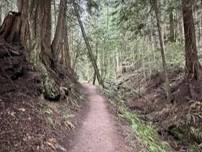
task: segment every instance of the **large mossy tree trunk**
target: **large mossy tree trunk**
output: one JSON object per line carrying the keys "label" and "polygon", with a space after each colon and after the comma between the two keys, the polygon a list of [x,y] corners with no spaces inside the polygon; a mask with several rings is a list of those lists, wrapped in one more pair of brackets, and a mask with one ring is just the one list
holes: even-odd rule
{"label": "large mossy tree trunk", "polygon": [[67,5],[65,0],[61,0],[61,7],[64,7],[64,9],[60,11],[58,19],[59,21],[57,26],[58,30],[56,30],[55,38],[51,44],[51,0],[18,0],[18,5],[19,13],[14,12],[10,12],[8,16],[6,17],[2,26],[0,30],[0,36],[4,38],[4,40],[11,43],[16,42],[21,43],[23,47],[27,50],[27,58],[41,74],[43,81],[44,94],[47,99],[54,100],[58,100],[60,96],[60,86],[63,86],[72,90],[72,84],[78,84],[76,79],[75,74],[71,67],[66,68],[61,65],[58,66],[59,63],[54,60],[59,58],[60,54],[53,54],[61,49],[67,49],[67,47],[63,47],[64,43],[68,41],[67,37],[64,33],[64,24],[65,12]]}
{"label": "large mossy tree trunk", "polygon": [[39,62],[40,57],[42,61],[47,67],[51,67],[53,63],[52,62],[53,58],[51,52],[51,0],[28,0],[30,1],[24,0],[18,0],[18,7],[19,11],[21,14],[21,19],[22,23],[21,28],[20,39],[22,44],[29,52],[29,56],[34,63]]}
{"label": "large mossy tree trunk", "polygon": [[38,71],[40,71],[42,78],[44,94],[45,98],[49,99],[50,100],[58,100],[60,96],[60,91],[58,82],[55,81],[55,77],[52,75],[53,69],[52,71],[53,63],[53,57],[51,49],[51,0],[18,0],[18,8],[20,13],[21,11],[21,17],[22,23],[21,28],[20,39],[23,46],[29,51],[28,54],[30,60],[35,66]]}
{"label": "large mossy tree trunk", "polygon": [[199,62],[197,51],[196,41],[195,28],[194,23],[192,6],[192,2],[188,0],[182,0],[183,12],[184,27],[185,35],[185,50],[186,68],[186,79],[190,80],[191,79],[200,80],[202,79],[201,66]]}
{"label": "large mossy tree trunk", "polygon": [[196,42],[195,28],[194,24],[193,11],[192,4],[193,2],[189,0],[182,0],[182,4],[183,18],[184,23],[185,41],[185,79],[189,86],[190,93],[192,97],[193,98],[197,100],[202,100],[202,68],[198,58]]}

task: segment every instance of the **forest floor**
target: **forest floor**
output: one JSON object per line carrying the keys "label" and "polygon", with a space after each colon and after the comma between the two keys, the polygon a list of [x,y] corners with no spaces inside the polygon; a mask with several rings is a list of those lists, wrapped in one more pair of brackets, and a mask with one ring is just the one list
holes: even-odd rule
{"label": "forest floor", "polygon": [[133,152],[137,151],[137,152],[141,151],[138,147],[138,145],[136,145],[136,149],[134,149],[126,143],[126,141],[123,136],[122,131],[117,124],[118,122],[116,121],[114,116],[108,108],[108,104],[104,96],[100,94],[98,90],[95,86],[89,85],[85,85],[85,93],[87,97],[88,102],[86,106],[86,111],[81,126],[76,130],[75,135],[70,144],[69,152]]}
{"label": "forest floor", "polygon": [[72,113],[75,109],[70,110],[70,106],[66,100],[58,102],[50,102],[44,99],[44,97],[40,94],[42,93],[41,80],[39,73],[34,70],[33,66],[26,60],[25,55],[25,51],[21,45],[17,44],[7,44],[4,40],[0,39],[0,106],[0,152],[44,152],[67,151],[61,144],[64,139],[68,134],[70,132],[70,128],[74,127],[70,120],[72,116]]}
{"label": "forest floor", "polygon": [[[72,105],[66,97],[64,101],[56,102],[47,102],[42,95],[41,79],[40,76],[26,60],[25,50],[18,44],[11,45],[0,39],[0,138],[0,152],[13,152],[17,151],[22,152],[26,151],[47,152],[68,152],[100,152],[144,152],[155,148],[154,152],[161,152],[164,147],[161,141],[168,141],[173,149],[172,151],[182,152],[187,151],[201,152],[202,146],[201,147],[202,136],[201,132],[202,128],[202,103],[199,101],[195,101],[188,98],[181,94],[175,94],[179,92],[184,77],[183,70],[179,69],[169,72],[169,77],[171,84],[172,95],[181,101],[166,102],[162,72],[154,75],[149,80],[140,81],[136,75],[128,78],[123,74],[123,78],[127,80],[120,84],[110,86],[109,93],[118,99],[117,103],[113,100],[112,102],[116,104],[110,104],[101,92],[94,86],[85,84],[83,92],[86,96],[86,102],[78,103],[80,105]],[[160,134],[161,138],[153,137]]]}
{"label": "forest floor", "polygon": [[34,69],[32,65],[28,63],[25,57],[25,51],[19,44],[9,44],[2,40],[0,40],[0,110],[0,152],[32,152],[30,151],[39,152],[90,152],[134,152],[133,148],[138,152],[142,150],[141,143],[133,136],[133,142],[130,147],[129,141],[131,141],[130,135],[132,135],[129,125],[120,123],[112,112],[109,105],[103,95],[93,86],[89,85],[85,85],[83,94],[87,95],[86,102],[82,103],[78,101],[78,105],[72,105],[67,99],[56,102],[50,102],[44,99],[42,95],[41,79],[39,74]]}
{"label": "forest floor", "polygon": [[[167,141],[172,149],[171,151],[184,152],[184,151],[193,152],[191,151],[198,152],[202,151],[201,145],[202,137],[201,133],[202,103],[199,101],[194,100],[185,95],[184,93],[180,94],[184,89],[183,87],[185,82],[183,81],[184,75],[183,69],[178,68],[169,71],[169,76],[172,96],[173,98],[171,102],[166,102],[166,95],[164,89],[164,77],[163,73],[158,72],[146,80],[138,79],[138,75],[131,74],[131,76],[127,73],[121,77],[124,79],[120,79],[121,85],[116,85],[119,86],[115,90],[115,98],[118,94],[122,96],[118,100],[122,101],[127,108],[130,113],[136,115],[143,123],[147,124],[153,128],[155,135],[159,136],[161,141]],[[141,138],[145,139],[144,133]],[[128,79],[128,75],[130,76]]]}

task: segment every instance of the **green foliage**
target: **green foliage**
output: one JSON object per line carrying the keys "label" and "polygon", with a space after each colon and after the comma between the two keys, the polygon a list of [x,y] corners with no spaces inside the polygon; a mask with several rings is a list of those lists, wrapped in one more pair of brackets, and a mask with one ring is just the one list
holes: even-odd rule
{"label": "green foliage", "polygon": [[188,152],[201,152],[202,151],[202,147],[197,145],[198,144],[191,144],[188,148]]}
{"label": "green foliage", "polygon": [[131,125],[134,132],[140,139],[144,144],[150,152],[171,152],[171,150],[167,143],[166,142],[162,142],[153,126],[147,124],[138,119],[138,117],[134,114],[130,112],[125,108],[121,108],[121,114],[120,116],[130,122]]}
{"label": "green foliage", "polygon": [[126,91],[122,92],[121,89],[115,90],[114,85],[111,87],[109,87],[109,90],[105,90],[105,92],[110,99],[111,102],[117,109],[119,116],[129,122],[134,133],[141,143],[143,143],[149,152],[172,152],[172,150],[168,143],[164,141],[161,139],[160,138],[156,130],[153,125],[145,122],[139,119],[137,115],[129,110],[125,104],[124,96],[126,93],[133,94],[132,92],[129,92],[125,90]]}
{"label": "green foliage", "polygon": [[[87,21],[85,25],[88,36],[99,66],[103,79],[107,82],[117,82],[118,77],[127,78],[128,75],[141,80],[148,79],[154,73],[162,71],[162,58],[160,53],[159,38],[153,7],[150,0],[113,0],[111,1],[100,1],[97,3],[99,7],[96,14],[86,17]],[[169,0],[158,1],[159,13],[163,40],[165,48],[165,55],[168,68],[172,70],[182,68],[184,67],[184,40],[181,9],[181,1]],[[126,108],[122,108],[121,112],[121,116],[130,122],[134,131],[147,147],[149,151],[156,152],[162,152],[170,150],[166,144],[161,142],[155,129],[150,125],[145,123],[138,119],[136,115],[129,112]],[[92,80],[94,72],[87,59],[86,54],[79,56],[79,62],[76,66],[80,76],[81,80]],[[175,130],[175,134],[181,139],[188,138],[184,136],[187,132]],[[172,35],[170,30],[172,22],[170,18],[173,14],[174,35],[174,39],[171,39]],[[85,52],[85,46],[83,42],[75,45],[82,51]],[[201,8],[201,2],[197,1],[193,1],[195,9]],[[116,93],[116,97],[122,96],[127,94],[127,91]],[[201,136],[200,132],[196,130],[192,130],[195,137],[200,138],[195,135]],[[190,147],[190,151],[197,151],[197,144]],[[201,49],[198,54],[201,56]],[[118,104],[122,105],[122,102]]]}
{"label": "green foliage", "polygon": [[60,96],[60,91],[54,80],[49,77],[51,76],[44,76],[43,79],[43,87],[44,85],[43,89],[44,95],[47,99],[54,100],[58,100]]}
{"label": "green foliage", "polygon": [[184,68],[184,64],[185,60],[184,55],[184,46],[179,42],[168,42],[170,43],[166,44],[166,55],[168,67],[171,69],[175,69]]}
{"label": "green foliage", "polygon": [[[130,74],[135,73],[141,74],[142,78],[149,78],[152,74],[162,70],[161,57],[159,46],[156,23],[153,10],[149,0],[138,0],[134,1],[130,0],[128,1],[114,0],[109,2],[99,1],[98,15],[87,16],[89,22],[85,24],[89,39],[98,63],[102,77],[105,81],[114,80],[121,74],[119,70],[126,67],[126,73]],[[176,14],[179,10],[180,3],[172,1],[161,1],[162,27],[166,27],[164,35],[165,39],[165,47],[166,49],[165,54],[169,69],[175,68],[184,67],[184,50],[182,40],[181,42],[182,36],[175,32],[175,37],[176,41],[172,42],[169,41],[169,33],[168,29],[169,23],[169,12],[173,11],[176,18]],[[93,75],[93,69],[88,63],[86,55],[82,55],[77,63],[76,71],[78,72],[81,80],[88,80],[92,81]],[[82,52],[86,52],[84,43],[82,41],[82,45],[78,44],[79,48]]]}
{"label": "green foliage", "polygon": [[134,32],[135,35],[143,35],[143,34],[145,31],[146,27],[148,24],[148,15],[151,13],[150,10],[149,0],[142,0],[130,1],[132,0],[122,2],[122,1],[115,0],[114,4],[115,10],[112,14],[115,18],[114,17],[115,24],[118,24],[120,28],[124,31],[129,31]]}
{"label": "green foliage", "polygon": [[50,75],[46,68],[42,63],[38,62],[37,70],[40,72],[42,79],[43,93],[44,97],[48,99],[48,100],[52,100],[56,101],[59,100],[60,96],[60,91],[59,87],[54,80]]}
{"label": "green foliage", "polygon": [[93,9],[97,9],[95,10],[99,9],[99,7],[97,3],[95,2],[97,1],[91,0],[87,0],[87,9],[90,14],[94,13],[93,12]]}
{"label": "green foliage", "polygon": [[195,152],[202,151],[202,148],[200,144],[198,144],[202,142],[202,129],[199,125],[195,127],[190,127],[193,125],[189,124],[191,125],[186,125],[175,127],[174,127],[169,130],[173,136],[177,139],[178,139],[178,142],[183,143],[183,144],[188,146],[188,151],[191,152]]}

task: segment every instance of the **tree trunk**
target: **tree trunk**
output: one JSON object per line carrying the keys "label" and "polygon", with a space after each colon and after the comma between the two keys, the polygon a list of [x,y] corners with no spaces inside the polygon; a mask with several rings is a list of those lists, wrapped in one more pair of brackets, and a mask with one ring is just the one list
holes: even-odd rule
{"label": "tree trunk", "polygon": [[52,31],[51,24],[51,0],[40,0],[41,4],[42,13],[40,14],[43,14],[41,21],[41,39],[41,55],[43,63],[47,66],[53,67],[53,55],[51,51],[51,29]]}
{"label": "tree trunk", "polygon": [[67,19],[65,16],[65,20],[64,35],[64,51],[63,49],[64,53],[64,59],[63,59],[67,67],[71,67],[71,59],[69,49],[69,43],[68,34],[69,36],[68,29]]}
{"label": "tree trunk", "polygon": [[170,86],[168,77],[167,66],[165,56],[165,49],[162,35],[161,30],[160,20],[159,13],[159,9],[158,7],[157,0],[153,0],[153,3],[152,3],[154,7],[155,11],[156,18],[157,24],[158,29],[159,39],[161,50],[161,54],[163,67],[165,78],[165,88],[168,102],[169,101],[171,101],[171,99]]}
{"label": "tree trunk", "polygon": [[62,53],[63,48],[64,44],[64,34],[66,34],[64,30],[65,26],[66,26],[65,22],[65,18],[67,6],[67,1],[65,0],[60,0],[59,12],[58,21],[57,23],[55,35],[52,43],[52,51],[54,59],[54,63],[56,67],[59,61],[60,53]]}
{"label": "tree trunk", "polygon": [[0,27],[2,23],[2,5],[0,5]]}
{"label": "tree trunk", "polygon": [[21,21],[22,23],[20,31],[20,39],[23,46],[29,51],[28,53],[31,60],[35,65],[39,60],[40,57],[41,61],[48,67],[52,67],[53,62],[52,59],[53,58],[51,52],[51,14],[51,0],[29,0],[31,1],[23,0],[18,0],[17,7],[18,5],[19,12],[21,12]]}
{"label": "tree trunk", "polygon": [[183,20],[184,24],[185,48],[185,79],[188,89],[186,89],[190,92],[187,92],[186,97],[188,93],[194,100],[202,100],[202,68],[198,58],[196,40],[195,27],[194,22],[192,4],[193,2],[189,0],[182,0],[182,4]]}
{"label": "tree trunk", "polygon": [[[98,60],[98,40],[96,40],[95,49],[96,49],[96,53],[95,57],[96,63]],[[95,85],[96,81],[96,77],[97,79],[96,74],[94,71],[93,81],[93,85]]]}
{"label": "tree trunk", "polygon": [[58,100],[60,96],[60,94],[58,78],[52,69],[53,65],[53,57],[51,51],[51,0],[18,0],[18,8],[21,13],[21,19],[22,23],[20,31],[20,36],[21,44],[25,47],[28,52],[29,59],[35,66],[35,67],[40,73],[42,77],[43,86],[44,94],[45,98],[52,100]]}
{"label": "tree trunk", "polygon": [[77,5],[75,1],[76,0],[72,0],[75,12],[76,15],[80,26],[83,37],[86,44],[86,45],[88,52],[88,56],[91,62],[93,67],[94,67],[94,70],[97,76],[97,79],[99,83],[102,87],[104,87],[104,83],[100,74],[99,68],[98,68],[96,60],[92,51],[92,49],[89,42],[87,35],[86,35],[84,27],[80,17],[79,10]]}
{"label": "tree trunk", "polygon": [[192,1],[188,0],[182,0],[182,4],[183,18],[184,23],[185,41],[185,58],[186,64],[185,66],[186,78],[188,81],[193,80],[202,80],[202,74],[201,65],[199,62],[197,51],[196,41],[195,30],[193,15],[192,5]]}
{"label": "tree trunk", "polygon": [[[72,88],[70,89],[76,91],[76,88],[73,88],[73,86],[78,84],[76,78],[75,80],[75,75],[72,69],[65,70],[61,65],[58,69],[54,68],[55,63],[53,59],[51,44],[51,23],[52,25],[51,16],[51,0],[18,0],[17,5],[20,13],[12,12],[6,17],[3,24],[0,29],[0,37],[5,39],[5,41],[13,43],[14,42],[21,43],[23,47],[27,50],[27,54],[28,60],[34,64],[36,69],[38,70],[41,75],[42,79],[44,94],[47,99],[54,100],[58,100],[60,96],[60,87],[61,85],[69,87],[71,84]],[[58,50],[59,46],[64,46],[65,33],[58,30],[55,37],[55,42],[53,48]],[[65,12],[67,5],[62,5],[64,8],[61,17],[65,19]],[[63,20],[58,28],[64,29],[63,27],[65,22]],[[66,3],[66,0],[61,0],[63,3]],[[65,44],[68,40],[67,37]]]}
{"label": "tree trunk", "polygon": [[56,4],[56,0],[53,0],[54,10],[54,22],[55,26],[57,22],[57,15]]}
{"label": "tree trunk", "polygon": [[21,26],[20,13],[12,12],[10,12],[6,17],[4,20],[4,21],[1,27],[0,28],[0,33],[1,39],[2,37],[5,41],[10,42],[20,42],[20,28]]}
{"label": "tree trunk", "polygon": [[171,42],[175,42],[175,26],[173,13],[173,9],[172,9],[169,15],[170,25],[170,35],[169,39]]}

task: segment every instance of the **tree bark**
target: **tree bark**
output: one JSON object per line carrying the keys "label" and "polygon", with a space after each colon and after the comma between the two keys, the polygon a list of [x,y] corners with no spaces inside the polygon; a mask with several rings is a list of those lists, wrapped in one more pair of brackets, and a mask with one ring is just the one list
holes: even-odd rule
{"label": "tree bark", "polygon": [[186,77],[185,77],[187,81],[194,80],[202,80],[202,70],[201,65],[198,58],[196,42],[195,28],[194,23],[192,5],[192,1],[188,0],[182,0],[182,4],[183,18],[184,23],[185,41],[185,62],[186,60],[185,69]]}
{"label": "tree bark", "polygon": [[53,55],[51,51],[51,30],[52,32],[51,23],[52,23],[51,20],[51,0],[41,0],[42,11],[43,13],[41,14],[44,14],[42,20],[41,24],[42,30],[42,35],[41,40],[42,42],[41,55],[43,63],[48,66],[53,67]]}
{"label": "tree bark", "polygon": [[2,23],[2,5],[0,5],[0,27]]}
{"label": "tree bark", "polygon": [[171,42],[175,42],[175,26],[174,19],[173,10],[172,8],[169,15],[170,25],[170,35],[169,39]]}
{"label": "tree bark", "polygon": [[153,3],[152,3],[154,7],[156,18],[158,30],[159,38],[160,45],[161,49],[159,50],[161,50],[161,54],[163,67],[165,78],[165,88],[168,102],[169,101],[171,101],[171,97],[170,86],[168,77],[167,66],[165,56],[165,49],[162,35],[160,22],[159,11],[157,0],[153,0]]}
{"label": "tree bark", "polygon": [[42,59],[41,60],[45,66],[51,68],[53,63],[52,58],[53,58],[51,52],[51,14],[51,0],[28,0],[30,1],[24,0],[18,0],[17,3],[18,8],[21,13],[21,21],[22,23],[20,31],[20,39],[23,46],[29,51],[28,53],[31,61],[35,64],[39,61],[40,57]]}
{"label": "tree bark", "polygon": [[[59,99],[60,95],[60,89],[59,89],[61,85],[65,86],[76,85],[78,84],[76,79],[75,74],[71,68],[67,70],[64,67],[60,66],[56,70],[54,67],[54,63],[51,44],[51,23],[52,25],[51,16],[51,0],[18,0],[17,5],[20,13],[14,12],[10,12],[5,19],[3,24],[0,29],[0,37],[5,39],[6,41],[11,43],[16,42],[21,43],[23,47],[27,50],[27,58],[30,62],[34,64],[34,67],[38,70],[41,75],[43,84],[44,96],[48,99],[55,100]],[[58,49],[58,47],[63,46],[68,40],[67,34],[64,33],[64,28],[63,29],[64,24],[60,24],[58,28],[57,33],[59,30],[59,36],[56,34],[55,42],[54,48]],[[60,15],[65,19],[65,14]],[[61,1],[66,3],[66,0],[61,0]],[[59,28],[61,28],[63,31],[61,32]],[[76,90],[75,88],[71,88],[72,90]],[[62,13],[65,13],[65,8]],[[63,20],[62,23],[66,23]],[[67,7],[66,5],[64,6],[62,7]],[[63,38],[58,37],[60,36]]]}
{"label": "tree bark", "polygon": [[53,0],[54,10],[54,22],[56,26],[57,20],[57,14],[56,16],[57,12],[56,7],[56,2],[55,1],[57,0]]}
{"label": "tree bark", "polygon": [[69,41],[68,34],[69,36],[68,28],[67,19],[65,16],[65,20],[64,33],[64,50],[63,48],[64,54],[64,58],[63,59],[67,67],[71,67],[71,59],[69,49]]}
{"label": "tree bark", "polygon": [[60,0],[59,12],[58,21],[57,23],[55,35],[52,43],[52,51],[54,59],[54,63],[56,67],[59,61],[59,56],[61,52],[62,54],[61,50],[63,49],[64,43],[64,34],[66,34],[64,30],[65,26],[65,17],[67,5],[67,1],[65,0]]}
{"label": "tree bark", "polygon": [[54,72],[53,67],[53,56],[51,50],[51,0],[18,0],[18,8],[21,13],[21,19],[22,23],[20,31],[20,36],[21,44],[26,48],[28,56],[28,60],[32,63],[33,63],[35,67],[40,73],[42,78],[44,94],[45,98],[49,99],[50,100],[58,100],[60,96],[58,76],[56,72]]}
{"label": "tree bark", "polygon": [[14,12],[8,12],[10,13],[6,16],[2,25],[0,28],[0,33],[1,39],[2,37],[5,41],[10,42],[20,42],[20,28],[21,26],[20,13]]}

